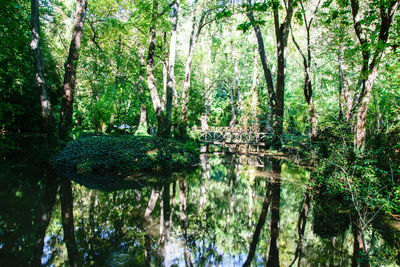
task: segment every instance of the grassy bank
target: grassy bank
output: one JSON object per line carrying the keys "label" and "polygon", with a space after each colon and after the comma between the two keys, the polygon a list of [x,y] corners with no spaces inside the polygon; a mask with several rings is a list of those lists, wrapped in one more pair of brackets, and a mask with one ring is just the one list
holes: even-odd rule
{"label": "grassy bank", "polygon": [[189,167],[197,163],[199,156],[199,152],[198,145],[192,141],[187,141],[184,143],[171,139],[167,139],[151,136],[128,136],[95,136],[82,138],[69,142],[66,146],[53,160],[53,165],[57,168],[65,169],[75,171],[79,173],[91,172],[98,173],[124,173],[136,171],[151,170],[160,170],[164,169],[177,170]]}

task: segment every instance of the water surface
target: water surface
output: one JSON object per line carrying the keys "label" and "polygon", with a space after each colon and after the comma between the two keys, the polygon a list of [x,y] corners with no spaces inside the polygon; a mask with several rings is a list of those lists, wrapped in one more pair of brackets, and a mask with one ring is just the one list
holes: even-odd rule
{"label": "water surface", "polygon": [[[350,266],[352,259],[353,237],[350,225],[349,212],[336,200],[313,193],[308,186],[311,175],[309,171],[292,163],[268,158],[233,155],[212,155],[202,154],[200,166],[192,170],[154,175],[108,176],[72,175],[75,235],[79,256],[84,266],[203,266],[240,266],[247,264],[254,266],[299,266]],[[68,258],[66,246],[63,241],[63,230],[60,212],[60,199],[57,194],[58,185],[54,176],[48,173],[43,180],[43,170],[35,172],[28,171],[27,165],[4,172],[1,180],[0,265],[5,266],[16,266],[34,262],[34,258],[40,257],[42,264],[53,266],[64,265]],[[373,241],[380,245],[374,252],[380,259],[380,264],[396,266],[397,250],[381,238],[377,231]],[[50,211],[47,232],[41,229],[39,221],[46,210]],[[43,254],[35,250],[35,245],[42,237],[45,242]]]}

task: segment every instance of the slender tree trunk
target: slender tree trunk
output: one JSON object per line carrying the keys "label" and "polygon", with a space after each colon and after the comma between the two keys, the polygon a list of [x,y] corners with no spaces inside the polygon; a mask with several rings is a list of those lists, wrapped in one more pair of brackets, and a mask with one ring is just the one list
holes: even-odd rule
{"label": "slender tree trunk", "polygon": [[60,190],[61,212],[62,218],[62,222],[64,233],[64,241],[66,245],[68,253],[68,258],[70,266],[76,267],[79,265],[77,243],[76,245],[75,235],[73,211],[73,197],[71,179],[65,178],[61,181]]}
{"label": "slender tree trunk", "polygon": [[62,103],[60,115],[59,135],[62,140],[67,140],[72,127],[73,106],[76,83],[76,76],[77,64],[79,56],[79,49],[80,49],[87,7],[87,0],[77,0],[76,7],[76,15],[73,26],[73,31],[69,51],[67,62],[65,64],[65,70],[63,86],[63,90]]}
{"label": "slender tree trunk", "polygon": [[35,74],[37,83],[40,93],[41,113],[43,121],[44,126],[44,130],[46,134],[49,141],[54,142],[56,137],[54,116],[53,116],[50,98],[47,91],[45,79],[44,74],[44,69],[42,56],[40,44],[40,35],[39,4],[39,0],[31,0],[31,21],[32,35],[31,48],[33,51]]}
{"label": "slender tree trunk", "polygon": [[[361,72],[361,80],[362,86],[361,91],[357,100],[357,119],[354,136],[354,147],[356,151],[362,151],[365,145],[366,131],[366,123],[368,106],[379,66],[379,64],[382,58],[388,38],[391,25],[395,14],[399,5],[399,0],[392,0],[385,4],[379,5],[380,23],[378,39],[378,43],[373,51],[371,50],[370,43],[366,29],[363,27],[361,22],[363,18],[361,17],[360,12],[359,0],[351,0],[350,2],[353,20],[353,25],[356,35],[363,50],[361,51],[363,62]],[[370,60],[372,55],[371,63]]]}
{"label": "slender tree trunk", "polygon": [[257,52],[257,47],[255,47],[254,52],[254,61],[253,68],[252,87],[251,89],[252,93],[252,111],[251,109],[252,115],[252,128],[254,132],[259,132],[260,130],[260,125],[258,120],[259,110],[259,102],[258,81],[258,63],[257,56],[258,50]]}
{"label": "slender tree trunk", "polygon": [[184,85],[182,91],[182,97],[181,116],[179,126],[179,135],[182,137],[186,136],[187,117],[188,109],[189,97],[189,93],[191,77],[191,69],[192,61],[198,39],[200,35],[202,27],[204,26],[204,20],[207,14],[203,12],[203,13],[197,26],[196,21],[196,15],[194,10],[193,18],[192,27],[189,43],[189,51],[185,66],[185,72]]}
{"label": "slender tree trunk", "polygon": [[[267,86],[269,98],[269,103],[272,109],[274,137],[273,146],[277,149],[281,148],[281,139],[283,132],[284,106],[285,75],[286,67],[286,60],[285,55],[287,44],[290,25],[293,13],[293,0],[289,0],[287,3],[286,17],[281,25],[279,21],[279,12],[277,8],[274,8],[273,13],[275,30],[276,44],[277,70],[277,75],[275,89],[274,86],[271,71],[268,65],[265,54],[264,44],[260,28],[256,23],[252,10],[249,8],[246,14],[253,26],[258,44],[258,48]],[[248,4],[251,5],[251,0],[248,0]]]}
{"label": "slender tree trunk", "polygon": [[139,84],[138,82],[139,89],[140,109],[140,119],[138,129],[137,133],[138,132],[143,133],[147,133],[147,111],[145,93],[145,82],[144,78],[145,72],[145,49],[143,48],[139,48],[140,67],[139,78]]}
{"label": "slender tree trunk", "polygon": [[231,109],[232,117],[230,123],[230,127],[233,128],[236,126],[237,122],[237,116],[236,99],[234,89],[231,85],[230,88],[230,95]]}
{"label": "slender tree trunk", "polygon": [[175,76],[174,74],[175,62],[176,49],[177,33],[178,16],[180,0],[174,2],[172,6],[171,27],[171,36],[169,53],[168,74],[168,78],[166,96],[166,115],[171,122],[172,116],[172,109],[174,92],[176,87]]}
{"label": "slender tree trunk", "polygon": [[[353,106],[353,96],[350,91],[347,76],[347,67],[344,62],[344,55],[343,48],[344,47],[340,46],[339,51],[339,57],[338,61],[339,65],[339,118],[344,115],[347,122],[351,121],[351,117]],[[343,104],[342,100],[343,98],[344,102]]]}
{"label": "slender tree trunk", "polygon": [[355,130],[355,146],[356,150],[363,150],[365,145],[366,131],[367,114],[369,102],[370,102],[371,94],[376,77],[377,73],[378,65],[376,65],[368,76],[367,80],[365,82],[365,93],[359,102],[356,119],[357,119]]}
{"label": "slender tree trunk", "polygon": [[158,1],[153,1],[153,6],[152,19],[150,29],[149,47],[148,51],[147,62],[147,79],[153,105],[154,110],[156,114],[156,116],[158,123],[158,129],[157,136],[165,136],[164,121],[164,108],[162,104],[156,87],[154,73],[153,74],[154,66],[154,60],[156,45],[156,31],[155,26],[157,22]]}
{"label": "slender tree trunk", "polygon": [[293,13],[293,1],[289,0],[287,4],[286,18],[282,24],[280,24],[279,19],[279,12],[277,8],[274,8],[273,13],[275,29],[276,44],[277,70],[277,74],[275,90],[276,90],[275,98],[275,111],[273,116],[274,139],[273,146],[278,149],[282,146],[281,139],[283,132],[284,108],[285,79],[286,71],[286,51],[290,26]]}

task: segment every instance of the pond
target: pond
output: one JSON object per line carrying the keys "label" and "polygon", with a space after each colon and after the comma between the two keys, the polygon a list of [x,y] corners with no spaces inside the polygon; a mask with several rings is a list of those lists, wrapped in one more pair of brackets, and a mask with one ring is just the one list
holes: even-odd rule
{"label": "pond", "polygon": [[[154,175],[134,175],[126,177],[88,176],[73,175],[73,199],[62,199],[72,203],[62,203],[57,193],[59,187],[54,176],[46,170],[24,164],[17,166],[3,166],[1,174],[0,266],[18,266],[35,265],[35,261],[50,266],[62,266],[68,262],[67,247],[64,242],[61,209],[62,205],[73,204],[73,222],[75,227],[76,255],[84,266],[263,266],[351,266],[354,242],[348,210],[344,209],[339,201],[311,191],[308,185],[312,175],[308,170],[293,163],[265,157],[224,154],[220,155],[202,154],[200,165],[192,170]],[[379,230],[373,230],[374,256],[372,263],[395,267],[400,255],[395,244],[382,237]],[[38,251],[37,243],[44,240],[44,249]],[[64,177],[59,192],[64,192],[65,182]]]}

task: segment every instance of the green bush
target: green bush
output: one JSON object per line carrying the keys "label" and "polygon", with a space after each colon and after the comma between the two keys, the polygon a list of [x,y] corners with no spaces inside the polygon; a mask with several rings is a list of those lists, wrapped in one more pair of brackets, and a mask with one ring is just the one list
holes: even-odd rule
{"label": "green bush", "polygon": [[104,173],[111,173],[128,172],[144,170],[171,169],[178,169],[188,167],[198,162],[199,149],[195,142],[187,141],[185,144],[175,140],[161,138],[150,136],[92,136],[79,139],[69,142],[65,148],[52,161],[53,165],[57,168],[72,170],[81,173],[89,172]]}

